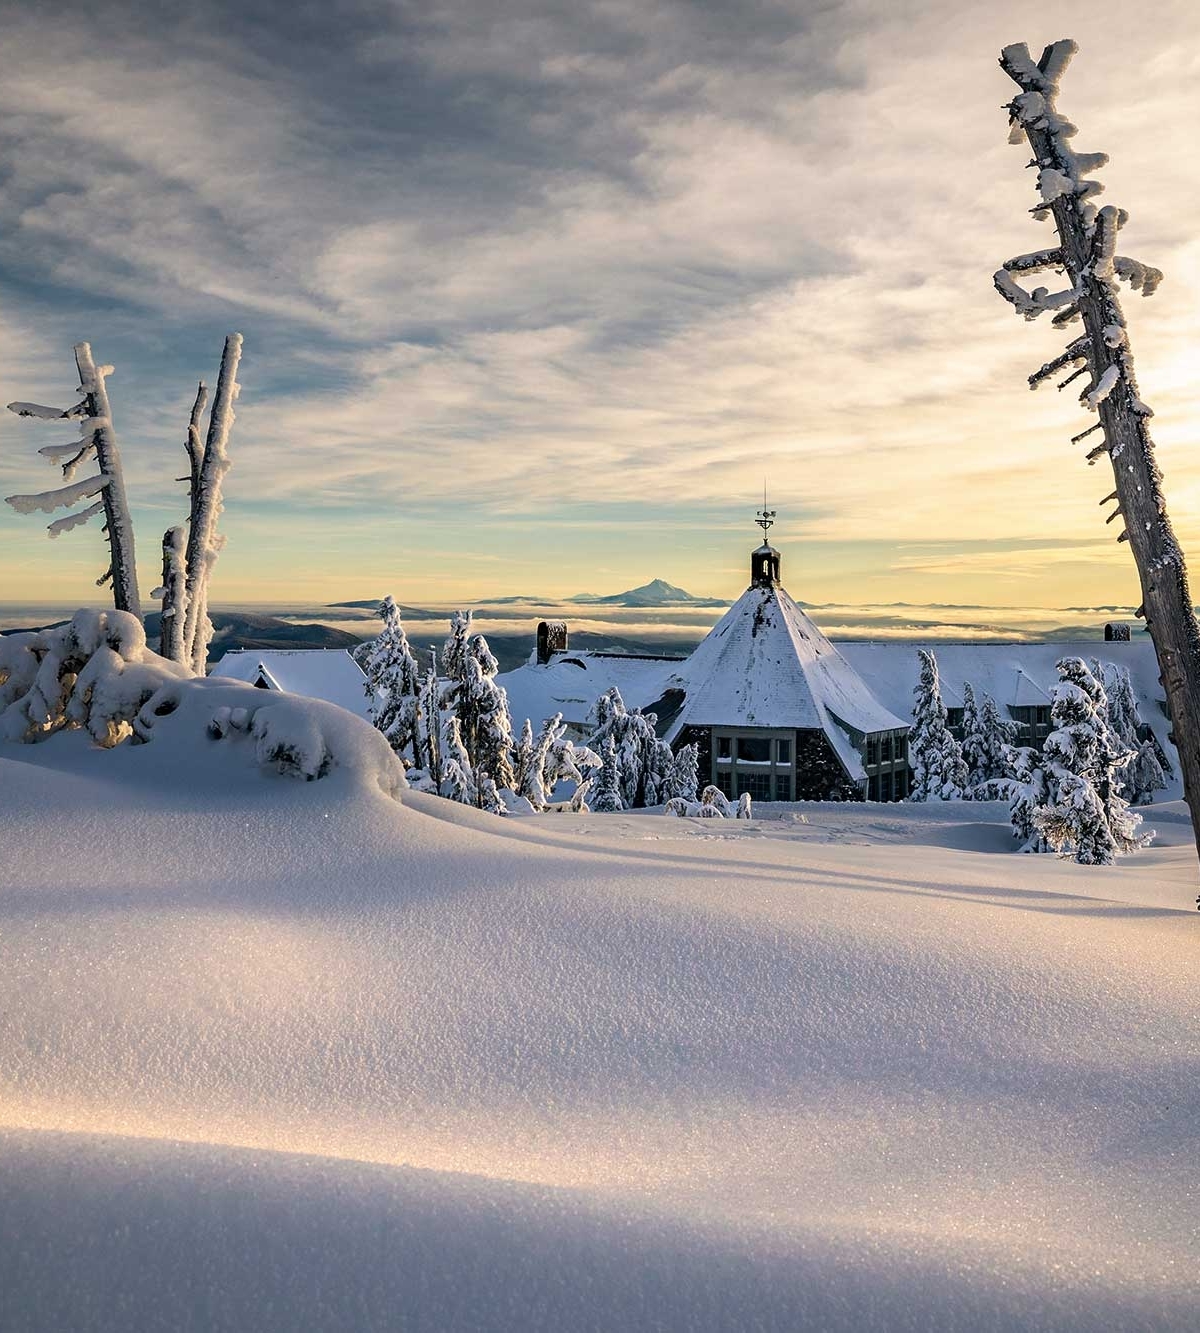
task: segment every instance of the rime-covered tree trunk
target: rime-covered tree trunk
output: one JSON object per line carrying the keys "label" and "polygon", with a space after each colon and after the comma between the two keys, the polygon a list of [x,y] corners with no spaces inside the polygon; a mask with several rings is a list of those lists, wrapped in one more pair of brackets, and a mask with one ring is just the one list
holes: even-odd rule
{"label": "rime-covered tree trunk", "polygon": [[[1054,324],[1061,327],[1081,318],[1085,334],[1029,379],[1032,388],[1062,368],[1082,363],[1091,374],[1083,404],[1098,412],[1098,422],[1081,436],[1102,430],[1103,442],[1089,453],[1089,462],[1107,452],[1112,462],[1116,489],[1105,499],[1114,501],[1125,526],[1118,539],[1129,543],[1138,570],[1142,592],[1142,614],[1155,647],[1182,771],[1184,793],[1200,845],[1200,639],[1183,556],[1168,516],[1147,423],[1151,412],[1139,399],[1116,279],[1122,276],[1149,296],[1162,278],[1158,271],[1115,254],[1115,240],[1127,216],[1111,205],[1097,211],[1089,199],[1100,187],[1083,176],[1107,162],[1105,154],[1075,154],[1068,142],[1076,130],[1055,107],[1059,81],[1077,47],[1069,40],[1050,45],[1036,64],[1024,44],[1006,47],[1000,65],[1022,90],[1010,105],[1015,140],[1022,133],[1033,150],[1041,199],[1034,216],[1053,216],[1060,247],[1010,260],[996,276],[997,289],[1028,319],[1055,309]],[[1063,270],[1072,284],[1069,290],[1051,295],[1044,287],[1027,293],[1011,275],[1054,268]]]}
{"label": "rime-covered tree trunk", "polygon": [[112,415],[105,382],[106,375],[112,367],[96,367],[89,343],[83,342],[74,347],[76,362],[92,428],[92,441],[99,470],[108,479],[101,492],[105,518],[105,531],[111,555],[110,575],[115,609],[129,612],[140,619],[141,615],[132,522],[126,494],[120,453],[112,426]]}
{"label": "rime-covered tree trunk", "polygon": [[[168,530],[163,536],[163,553],[162,600],[160,620],[160,655],[176,661],[191,661],[190,653],[186,652],[184,643],[187,601],[187,534],[190,529],[190,525],[178,525]],[[199,429],[208,394],[206,385],[200,381],[190,417],[185,446],[189,461],[189,515],[194,511],[199,490],[200,469],[204,448]]]}
{"label": "rime-covered tree trunk", "polygon": [[242,349],[242,335],[232,333],[226,339],[203,455],[194,474],[196,478],[186,556],[186,607],[183,652],[197,675],[205,674],[211,629],[208,613],[207,593],[209,578],[219,550],[216,527],[222,508],[221,484],[229,465],[227,451],[228,437],[234,417],[233,406],[238,394],[236,376]]}

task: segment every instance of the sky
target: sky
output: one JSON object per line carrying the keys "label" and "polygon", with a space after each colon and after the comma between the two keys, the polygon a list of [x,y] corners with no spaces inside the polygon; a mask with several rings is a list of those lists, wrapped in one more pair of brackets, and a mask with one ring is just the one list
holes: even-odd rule
{"label": "sky", "polygon": [[[137,527],[142,593],[157,584],[161,532],[185,516],[183,437],[197,378],[214,381],[226,332],[246,336],[214,603],[328,601],[393,593],[403,603],[616,591],[659,576],[701,595],[733,597],[745,584],[765,478],[790,591],[809,602],[1065,606],[1138,602],[1133,561],[1096,505],[1112,482],[1067,441],[1088,423],[1072,392],[1030,394],[1024,378],[1067,341],[1044,321],[1026,324],[994,293],[990,276],[1006,257],[1050,244],[1049,225],[1034,222],[1026,150],[1007,144],[1003,105],[1015,89],[995,63],[1003,44],[1075,37],[1082,48],[1064,81],[1059,107],[1081,126],[1077,149],[1108,151],[1105,199],[1130,211],[1119,248],[1167,273],[1154,298],[1126,297],[1130,334],[1178,537],[1200,562],[1200,152],[1200,8],[1166,0],[1135,30],[1126,4],[643,0],[368,0],[311,4],[0,3],[6,69],[0,84],[0,401],[74,402],[73,343],[84,338],[116,370],[108,383]],[[92,601],[105,554],[96,524],[48,541],[43,518],[0,507],[0,601]],[[5,414],[0,419],[0,495],[52,488],[55,476],[35,451],[64,432]]]}

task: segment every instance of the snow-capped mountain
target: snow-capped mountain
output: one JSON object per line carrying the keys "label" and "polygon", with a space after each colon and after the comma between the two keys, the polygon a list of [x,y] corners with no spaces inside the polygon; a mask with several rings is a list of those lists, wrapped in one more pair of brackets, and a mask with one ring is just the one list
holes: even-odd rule
{"label": "snow-capped mountain", "polygon": [[658,577],[645,584],[630,590],[610,595],[601,595],[582,593],[566,599],[571,602],[598,605],[618,605],[634,607],[656,607],[685,605],[698,606],[710,606],[727,604],[717,599],[698,597]]}

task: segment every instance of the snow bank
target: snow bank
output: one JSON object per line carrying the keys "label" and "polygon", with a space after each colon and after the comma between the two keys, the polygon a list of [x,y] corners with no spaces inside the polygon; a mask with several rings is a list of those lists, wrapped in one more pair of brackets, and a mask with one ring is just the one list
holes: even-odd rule
{"label": "snow bank", "polygon": [[[0,1325],[7,1329],[729,1328],[1184,1328],[1193,1318],[1197,1090],[1195,856],[1182,809],[1161,807],[1155,822],[1179,835],[1106,872],[1011,853],[1002,807],[791,806],[750,822],[627,816],[503,820],[417,793],[400,806],[338,769],[320,783],[279,782],[253,764],[251,732],[234,728],[183,764],[161,743],[99,751],[78,731],[37,746],[0,746]],[[253,691],[210,681],[155,725],[187,732]]]}
{"label": "snow bank", "polygon": [[170,751],[171,762],[185,768],[198,762],[199,756],[214,740],[251,740],[258,765],[311,780],[324,777],[339,767],[357,780],[394,796],[405,786],[402,767],[382,736],[367,723],[343,709],[317,700],[258,690],[242,682],[192,676],[189,669],[149,651],[140,619],[127,613],[80,610],[66,626],[0,637],[0,739],[31,742],[45,739],[65,730],[82,730],[100,747],[110,749],[128,740],[139,743],[157,740]]}

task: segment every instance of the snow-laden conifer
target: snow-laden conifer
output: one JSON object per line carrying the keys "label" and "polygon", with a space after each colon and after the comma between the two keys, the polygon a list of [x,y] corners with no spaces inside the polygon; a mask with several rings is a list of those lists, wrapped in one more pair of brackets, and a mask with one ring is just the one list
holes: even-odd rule
{"label": "snow-laden conifer", "polygon": [[699,781],[698,748],[694,742],[683,746],[674,754],[666,782],[666,796],[668,800],[678,798],[688,802],[696,802]]}
{"label": "snow-laden conifer", "polygon": [[462,728],[463,739],[474,767],[489,774],[498,788],[514,788],[514,777],[512,762],[513,740],[512,721],[505,690],[495,679],[498,665],[482,635],[475,635],[469,643],[462,680],[451,697]]}
{"label": "snow-laden conifer", "polygon": [[1032,822],[1050,848],[1083,864],[1104,865],[1147,844],[1152,836],[1138,833],[1142,817],[1131,812],[1121,793],[1121,772],[1134,757],[1110,725],[1107,715],[1107,698],[1102,684],[1080,658],[1064,658],[1057,664],[1060,680],[1053,690],[1052,718],[1056,726],[1043,747],[1043,764],[1047,777],[1047,800],[1033,811]]}
{"label": "snow-laden conifer", "polygon": [[1123,795],[1134,805],[1150,804],[1154,793],[1167,787],[1163,764],[1164,756],[1152,734],[1143,722],[1128,668],[1111,662],[1103,670],[1103,679],[1108,700],[1108,714],[1110,723],[1124,745],[1134,752],[1134,757],[1123,771]]}
{"label": "snow-laden conifer", "polygon": [[522,790],[527,780],[534,755],[534,741],[531,719],[525,718],[519,738],[514,744],[512,752],[513,790],[520,794],[524,794]]}
{"label": "snow-laden conifer", "polygon": [[601,764],[595,792],[590,799],[591,811],[598,813],[613,813],[622,811],[624,807],[620,788],[621,774],[614,735],[609,734],[604,741],[601,751]]}
{"label": "snow-laden conifer", "polygon": [[989,793],[989,784],[1011,776],[1009,755],[1017,729],[1016,724],[1001,718],[995,700],[985,692],[981,706],[969,681],[964,686],[964,709],[962,755],[968,771],[968,784],[973,793]]}
{"label": "snow-laden conifer", "polygon": [[379,604],[377,613],[382,623],[381,633],[368,644],[361,646],[355,656],[366,677],[364,684],[372,722],[387,738],[394,751],[410,764],[416,765],[420,680],[417,664],[407,639],[398,607],[390,595]]}
{"label": "snow-laden conifer", "polygon": [[613,739],[621,798],[625,808],[636,808],[659,803],[670,762],[670,748],[656,736],[656,715],[628,710],[617,687],[613,686],[598,698],[592,709],[592,719],[596,727],[588,741],[589,747],[602,753],[607,740]]}
{"label": "snow-laden conifer", "polygon": [[543,785],[548,794],[553,793],[558,784],[568,781],[574,783],[576,788],[571,804],[572,809],[576,809],[584,803],[594,775],[601,766],[601,757],[587,746],[574,744],[561,721],[561,714],[557,714],[545,724],[554,730],[543,768]]}
{"label": "snow-laden conifer", "polygon": [[438,790],[443,797],[469,805],[479,805],[479,792],[470,760],[462,741],[458,718],[450,713],[444,720],[442,735],[441,760],[441,778]]}
{"label": "snow-laden conifer", "polygon": [[922,649],[917,651],[920,661],[920,678],[914,692],[913,726],[909,736],[910,759],[913,775],[910,801],[963,800],[970,779],[960,746],[947,727],[947,713],[942,700],[936,659],[931,651]]}
{"label": "snow-laden conifer", "polygon": [[429,667],[422,678],[419,694],[418,721],[416,732],[416,762],[418,767],[424,768],[435,791],[439,789],[443,777],[441,737],[442,724],[441,703],[441,687],[438,677],[436,650],[431,650]]}

